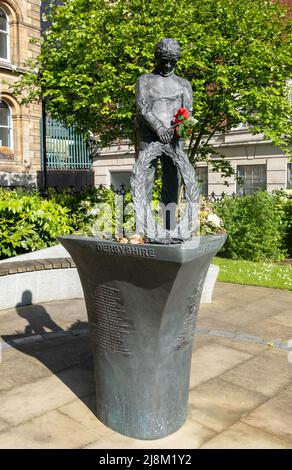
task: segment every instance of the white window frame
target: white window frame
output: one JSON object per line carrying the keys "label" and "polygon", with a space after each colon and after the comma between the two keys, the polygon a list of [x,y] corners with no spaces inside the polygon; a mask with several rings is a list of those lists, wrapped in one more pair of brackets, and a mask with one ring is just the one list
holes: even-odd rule
{"label": "white window frame", "polygon": [[[132,171],[132,168],[130,167],[122,167],[118,168],[110,168],[108,171],[107,183],[108,185],[109,186],[113,184],[112,182],[112,178],[113,174],[118,173],[129,173],[131,176]],[[116,188],[117,190],[122,189],[120,188]],[[123,184],[126,184],[124,181]]]}
{"label": "white window frame", "polygon": [[244,122],[239,123],[237,126],[231,128],[231,130],[246,130],[250,127],[248,123]]}
{"label": "white window frame", "polygon": [[[239,173],[240,168],[244,168],[244,172],[247,169],[252,169],[256,167],[264,169],[265,182],[264,185],[265,187],[261,190],[266,191],[267,189],[267,165],[262,163],[258,163],[260,164],[250,164],[252,165],[246,164],[238,164],[236,168],[236,172],[237,176],[242,177]],[[236,184],[236,193],[239,194],[253,194],[260,189],[256,189],[253,191],[249,191],[249,186],[251,188],[250,189],[254,189],[253,186],[254,181],[255,180],[251,179],[251,184],[247,186],[247,192],[245,192],[245,186],[240,186],[238,182]],[[248,178],[243,178],[248,184]]]}
{"label": "white window frame", "polygon": [[[0,104],[3,103],[6,105],[9,111],[9,124],[10,125],[6,126],[0,124],[0,128],[3,128],[8,129],[8,135],[9,145],[7,148],[11,149],[12,150],[14,149],[13,140],[13,127],[12,110],[9,104],[4,100],[1,100],[0,98]],[[2,145],[0,146],[5,147],[7,146]]]}
{"label": "white window frame", "polygon": [[1,30],[0,28],[0,33],[2,34],[6,34],[7,54],[7,58],[4,58],[0,56],[0,61],[10,63],[10,32],[9,21],[9,17],[2,5],[0,3],[0,9],[4,14],[6,18],[7,24],[7,31]]}
{"label": "white window frame", "polygon": [[[208,181],[209,177],[208,172],[208,165],[200,165],[202,166],[197,166],[195,167],[195,171],[198,182],[202,182],[202,188],[200,188],[201,195],[205,197],[207,197],[209,192],[209,186]],[[201,181],[199,177],[200,167],[202,170],[203,168],[206,175],[206,179],[204,180],[203,178]]]}

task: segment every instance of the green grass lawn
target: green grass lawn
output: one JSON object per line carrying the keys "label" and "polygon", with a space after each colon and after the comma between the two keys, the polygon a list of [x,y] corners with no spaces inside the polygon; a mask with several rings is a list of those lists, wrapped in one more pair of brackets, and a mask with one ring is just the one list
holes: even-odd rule
{"label": "green grass lawn", "polygon": [[218,280],[220,281],[234,283],[269,287],[292,290],[292,264],[283,264],[267,262],[254,262],[242,260],[234,260],[216,257],[212,261],[213,264],[220,266],[220,271]]}

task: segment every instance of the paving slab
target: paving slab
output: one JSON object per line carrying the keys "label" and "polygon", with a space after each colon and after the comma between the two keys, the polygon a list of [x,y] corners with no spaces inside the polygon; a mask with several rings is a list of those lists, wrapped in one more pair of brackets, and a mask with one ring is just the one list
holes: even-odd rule
{"label": "paving slab", "polygon": [[13,388],[33,382],[41,378],[50,376],[52,371],[38,361],[35,361],[21,352],[14,349],[10,349],[2,351],[2,362],[0,368],[0,392],[4,392]]}
{"label": "paving slab", "polygon": [[240,290],[242,296],[247,297],[251,299],[257,299],[265,297],[270,289],[264,287],[258,286],[244,285],[222,282],[216,284],[215,289],[215,296],[221,300],[224,298],[238,298],[238,290]]}
{"label": "paving slab", "polygon": [[204,327],[211,324],[215,328],[220,328],[230,330],[242,330],[244,331],[249,327],[253,328],[255,322],[266,320],[274,316],[277,312],[273,309],[267,309],[267,300],[259,300],[259,302],[249,303],[248,300],[245,304],[243,301],[237,304],[235,300],[232,300],[233,304],[232,308],[227,309],[223,306],[216,311],[216,303],[214,306],[214,310],[210,310],[204,306],[205,314],[200,316],[198,327]]}
{"label": "paving slab", "polygon": [[[291,308],[287,310],[282,311],[280,314],[275,315],[270,319],[274,322],[280,323],[280,324],[285,326],[292,327],[292,306],[291,304]],[[292,293],[291,296],[292,298]]]}
{"label": "paving slab", "polygon": [[233,349],[248,353],[249,354],[254,356],[268,349],[266,345],[248,341],[244,341],[231,339],[221,337],[217,337],[216,339],[216,343],[218,343]]}
{"label": "paving slab", "polygon": [[134,439],[115,433],[106,438],[98,440],[85,447],[89,449],[196,449],[215,436],[214,432],[204,426],[189,419],[178,431],[164,438],[156,440],[142,440]]}
{"label": "paving slab", "polygon": [[[261,336],[269,339],[273,341],[286,341],[292,338],[292,325],[290,326],[282,324],[274,320],[274,316],[259,322],[255,322],[254,324],[245,326],[245,332],[253,334],[260,331]],[[292,310],[291,315],[292,317]]]}
{"label": "paving slab", "polygon": [[10,427],[9,423],[1,418],[0,419],[0,432],[4,430],[5,429]]}
{"label": "paving slab", "polygon": [[238,328],[245,325],[252,324],[258,321],[280,314],[288,309],[292,312],[292,295],[290,291],[284,291],[277,289],[271,289],[263,287],[253,286],[245,286],[233,284],[221,283],[217,283],[214,293],[213,303],[210,305],[202,305],[200,308],[200,321],[211,320],[229,324]]}
{"label": "paving slab", "polygon": [[[11,347],[3,350],[3,360],[8,359],[10,355],[14,356],[17,355],[24,358],[39,368],[40,374],[47,375],[47,372],[53,373],[57,373],[63,370],[79,364],[86,361],[87,366],[93,368],[93,362],[89,339],[87,335],[84,336],[62,337],[47,339],[42,341],[30,342],[23,344],[15,344],[11,342]],[[24,376],[22,379],[14,378],[17,380],[24,380]],[[13,369],[10,373],[13,374]]]}
{"label": "paving slab", "polygon": [[292,382],[292,367],[288,360],[287,351],[276,350],[272,348],[261,353],[256,356],[224,373],[221,377],[222,379],[253,391],[258,392],[270,397],[277,393],[283,388]]}
{"label": "paving slab", "polygon": [[8,422],[12,425],[16,425],[31,419],[73,401],[78,396],[80,397],[88,395],[94,391],[94,377],[81,367],[76,367],[60,372],[59,376],[53,375],[13,389],[6,392],[0,392],[0,399],[1,404],[0,411],[0,418]]}
{"label": "paving slab", "polygon": [[211,343],[204,346],[199,349],[194,351],[192,358],[192,362],[190,380],[190,387],[191,389],[201,383],[210,380],[210,379],[220,375],[224,372],[241,363],[251,358],[251,354],[240,351],[221,345],[222,344]]}
{"label": "paving slab", "polygon": [[248,413],[256,408],[261,404],[266,401],[266,396],[257,392],[250,391],[242,387],[229,383],[218,378],[216,378],[202,384],[190,391],[189,400],[190,417],[199,423],[217,432],[221,432],[236,422]]}
{"label": "paving slab", "polygon": [[86,363],[86,367],[93,371],[93,360],[88,336],[81,336],[83,337],[67,338],[61,338],[52,345],[50,339],[44,344],[34,344],[34,349],[31,348],[31,345],[26,348],[27,353],[35,358],[35,360],[47,367],[54,373],[58,373],[58,372],[71,367],[76,366],[82,363]]}
{"label": "paving slab", "polygon": [[78,423],[59,411],[54,410],[41,416],[35,418],[25,423],[0,433],[0,448],[12,449],[28,449],[32,448],[37,449],[46,449],[59,448],[72,449],[82,447],[98,438],[98,433]]}
{"label": "paving slab", "polygon": [[81,402],[80,398],[57,409],[63,414],[76,421],[83,426],[93,431],[97,434],[99,438],[103,438],[114,433],[114,431],[109,428],[96,418],[95,412],[96,404],[96,399],[95,393],[83,398]]}
{"label": "paving slab", "polygon": [[242,419],[246,424],[253,425],[290,442],[292,448],[292,391],[286,390],[282,390],[280,393],[260,406],[255,410]]}
{"label": "paving slab", "polygon": [[[221,313],[223,312],[217,311],[215,316],[210,315],[210,310],[208,309],[199,316],[199,319],[197,324],[198,328],[210,328],[214,329],[230,331],[234,331],[239,330],[240,326],[236,324],[236,322],[226,320],[224,321],[221,317]],[[233,321],[232,313],[231,311],[228,315]]]}
{"label": "paving slab", "polygon": [[201,446],[202,449],[288,449],[292,448],[291,444],[259,429],[241,422],[235,424],[208,442]]}
{"label": "paving slab", "polygon": [[73,299],[69,301],[54,301],[12,308],[7,310],[0,311],[1,331],[1,335],[12,335],[16,333],[19,335],[24,335],[41,334],[66,330],[73,328],[76,322],[85,322],[87,325],[87,317],[84,299]]}
{"label": "paving slab", "polygon": [[195,334],[194,336],[193,347],[193,351],[194,351],[201,348],[202,347],[208,345],[206,344],[214,343],[216,340],[216,338],[212,337],[207,334]]}

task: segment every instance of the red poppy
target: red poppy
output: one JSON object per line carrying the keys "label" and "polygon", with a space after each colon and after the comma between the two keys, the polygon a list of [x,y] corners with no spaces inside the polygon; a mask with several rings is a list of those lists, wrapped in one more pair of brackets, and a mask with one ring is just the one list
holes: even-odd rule
{"label": "red poppy", "polygon": [[173,122],[175,126],[175,130],[177,137],[180,137],[178,130],[178,125],[184,121],[186,119],[190,117],[188,110],[184,107],[180,107],[174,117]]}
{"label": "red poppy", "polygon": [[188,110],[184,107],[180,107],[174,117],[174,121],[173,119],[174,124],[178,124],[182,122],[184,121],[182,120],[189,118],[189,114]]}

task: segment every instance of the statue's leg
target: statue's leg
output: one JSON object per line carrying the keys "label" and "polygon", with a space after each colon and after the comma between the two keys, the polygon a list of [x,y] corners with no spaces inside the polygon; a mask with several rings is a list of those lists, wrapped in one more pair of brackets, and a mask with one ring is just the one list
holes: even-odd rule
{"label": "statue's leg", "polygon": [[[165,206],[172,203],[177,205],[178,201],[178,197],[180,181],[180,174],[177,167],[169,156],[162,155],[161,159],[162,165],[162,190],[161,197],[162,201]],[[167,230],[175,228],[171,225],[175,225],[175,221],[171,222],[171,217],[169,211],[167,211],[166,216],[165,225]]]}
{"label": "statue's leg", "polygon": [[[145,199],[147,204],[150,204],[152,200],[152,194],[155,177],[155,173],[157,161],[157,157],[154,157],[150,164],[143,166],[143,175],[145,184],[144,189],[145,187]],[[140,140],[139,143],[137,165],[141,159],[143,160],[148,157],[147,153],[151,147],[151,142],[149,145],[149,142]],[[146,156],[145,154],[146,151]],[[151,157],[151,152],[150,155]]]}
{"label": "statue's leg", "polygon": [[163,154],[161,158],[162,166],[162,191],[161,196],[162,202],[166,205],[170,203],[174,203],[177,204],[178,200],[179,179],[178,174],[178,170],[170,157]]}
{"label": "statue's leg", "polygon": [[150,204],[152,200],[152,195],[155,177],[155,171],[158,159],[156,158],[157,159],[153,159],[150,165],[147,170],[145,177],[145,188],[146,200],[147,204]]}

